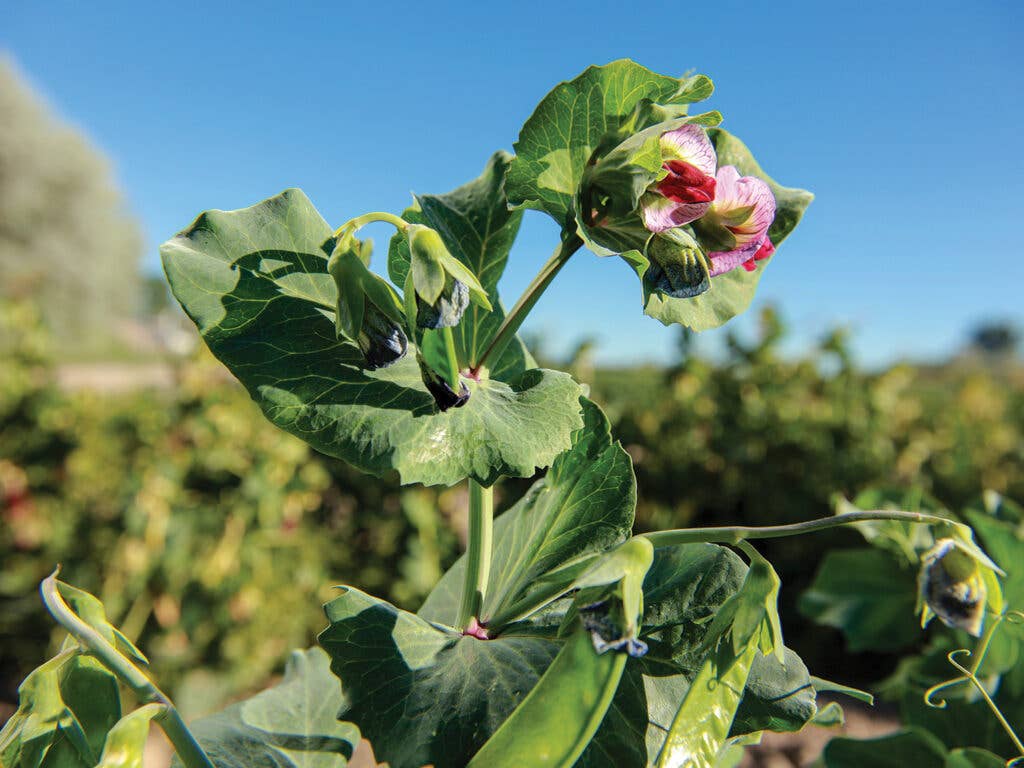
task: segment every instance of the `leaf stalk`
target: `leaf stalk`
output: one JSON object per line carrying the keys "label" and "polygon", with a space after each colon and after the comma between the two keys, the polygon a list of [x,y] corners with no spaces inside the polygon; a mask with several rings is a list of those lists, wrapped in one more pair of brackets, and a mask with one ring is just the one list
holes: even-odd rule
{"label": "leaf stalk", "polygon": [[400,232],[405,232],[409,223],[400,217],[390,213],[384,212],[370,212],[349,220],[335,230],[334,235],[337,238],[349,231],[353,233],[362,227],[370,223],[377,222],[384,222],[389,223],[396,227]]}
{"label": "leaf stalk", "polygon": [[759,527],[743,526],[731,526],[667,530],[644,533],[639,536],[649,539],[655,547],[672,546],[691,543],[707,543],[738,544],[743,540],[778,538],[821,531],[865,521],[886,520],[936,525],[949,525],[955,523],[949,519],[924,513],[888,510],[870,510],[853,512],[791,524]]}
{"label": "leaf stalk", "polygon": [[471,367],[471,375],[476,377],[490,359],[500,359],[501,355],[541,296],[570,258],[583,244],[581,239],[574,233],[565,235],[551,257],[542,267],[504,319],[498,330],[484,351]]}

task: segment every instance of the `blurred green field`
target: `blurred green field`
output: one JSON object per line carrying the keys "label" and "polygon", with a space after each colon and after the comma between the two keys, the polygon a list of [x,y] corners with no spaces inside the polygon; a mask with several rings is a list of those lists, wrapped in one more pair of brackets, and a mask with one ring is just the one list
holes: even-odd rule
{"label": "blurred green field", "polygon": [[[47,655],[54,633],[34,588],[60,562],[65,580],[99,595],[117,623],[148,652],[159,678],[187,712],[197,712],[263,685],[293,647],[309,645],[323,624],[320,608],[335,584],[352,583],[405,607],[415,607],[460,551],[466,503],[463,489],[401,489],[393,477],[377,481],[315,451],[267,423],[245,393],[205,353],[170,364],[172,386],[111,393],[60,388],[45,334],[30,303],[0,305],[0,516],[0,699],[13,703],[20,678]],[[898,366],[869,374],[852,364],[841,334],[831,334],[816,352],[798,360],[778,354],[784,331],[774,313],[766,312],[758,339],[747,343],[730,336],[727,355],[713,362],[682,349],[672,368],[594,369],[584,352],[569,365],[609,414],[615,432],[634,459],[639,484],[638,529],[724,523],[774,524],[828,515],[834,493],[851,495],[868,486],[915,487],[955,509],[987,488],[1024,499],[1024,372],[1014,361],[968,357],[931,369]],[[859,544],[856,533],[766,542],[765,550],[781,574],[787,641],[814,667],[842,663],[844,682],[876,680],[894,668],[896,656],[845,654],[839,635],[807,623],[793,609],[798,595],[810,582],[825,546]],[[515,500],[527,481],[502,481],[498,489],[499,510]]]}

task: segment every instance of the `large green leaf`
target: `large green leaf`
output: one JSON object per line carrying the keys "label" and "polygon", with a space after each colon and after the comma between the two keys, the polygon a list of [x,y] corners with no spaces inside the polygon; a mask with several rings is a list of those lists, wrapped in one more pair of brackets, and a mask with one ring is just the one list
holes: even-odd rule
{"label": "large green leaf", "polygon": [[[558,457],[544,479],[538,480],[514,506],[495,521],[490,583],[480,615],[484,623],[497,614],[516,613],[516,607],[530,604],[538,593],[554,594],[569,586],[587,560],[626,540],[633,523],[636,491],[630,458],[618,443],[612,441],[607,418],[593,402],[583,399],[584,426],[573,435],[571,449]],[[465,566],[465,556],[449,570],[428,597],[419,614],[426,619],[448,624],[454,624]]]}
{"label": "large green leaf", "polygon": [[99,762],[107,733],[121,717],[121,702],[116,678],[96,660],[70,647],[56,657],[49,660],[32,672],[19,687],[19,707],[0,732],[0,764],[7,768],[92,768]]}
{"label": "large green leaf", "polygon": [[359,731],[352,723],[339,722],[338,714],[343,702],[340,682],[330,671],[328,655],[318,648],[292,652],[282,682],[243,702],[237,703],[218,713],[198,720],[190,726],[192,731],[217,768],[344,768],[359,740]]}
{"label": "large green leaf", "polygon": [[602,66],[591,66],[573,80],[561,83],[545,96],[523,127],[515,146],[516,156],[510,167],[506,184],[509,200],[514,205],[546,211],[563,227],[573,208],[573,202],[587,163],[603,137],[620,126],[642,99],[664,104],[683,105],[707,98],[713,90],[712,81],[701,75],[679,79],[660,75],[624,58]]}
{"label": "large green leaf", "polygon": [[906,568],[901,568],[891,554],[877,549],[860,548],[827,552],[810,588],[801,595],[798,606],[802,614],[820,623],[840,629],[846,636],[850,651],[877,650],[896,650],[914,642],[921,635],[915,612],[917,588],[915,572]]}
{"label": "large green leaf", "polygon": [[[522,212],[509,210],[504,190],[505,174],[512,157],[504,152],[497,152],[488,162],[480,177],[446,194],[416,196],[414,206],[403,212],[403,218],[413,223],[426,224],[439,232],[450,253],[473,272],[490,298],[493,309],[489,312],[475,303],[471,304],[454,332],[458,359],[473,367],[504,319],[504,312],[498,300],[497,287],[522,218]],[[489,363],[490,377],[508,381],[534,365],[524,345],[518,341],[506,347],[500,358]],[[389,244],[388,273],[396,285],[404,285],[410,262],[408,242],[404,235],[396,234]]]}
{"label": "large green leaf", "polygon": [[319,451],[347,460],[363,470],[378,474],[396,468],[404,483],[453,484],[470,475],[488,486],[501,474],[529,476],[569,446],[571,433],[582,424],[577,403],[581,388],[565,374],[535,368],[505,383],[493,379],[468,383],[472,395],[466,406],[441,412],[424,386],[412,354],[390,367],[373,371],[362,370],[362,355],[352,343],[336,339],[332,317],[337,288],[325,269],[333,232],[301,191],[290,190],[245,210],[204,212],[189,228],[161,247],[164,267],[174,292],[213,352],[239,378],[272,422],[307,441]]}
{"label": "large green leaf", "polygon": [[342,595],[325,606],[330,625],[318,638],[331,657],[331,669],[341,679],[345,697],[339,716],[356,723],[373,745],[377,757],[395,768],[418,768],[429,763],[438,768],[462,768],[535,685],[560,649],[560,644],[545,637],[510,634],[486,641],[456,633],[348,587]]}

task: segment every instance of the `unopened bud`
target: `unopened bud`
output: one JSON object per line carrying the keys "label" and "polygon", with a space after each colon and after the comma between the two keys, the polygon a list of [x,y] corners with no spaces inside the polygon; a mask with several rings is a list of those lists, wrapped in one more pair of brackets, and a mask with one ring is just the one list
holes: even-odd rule
{"label": "unopened bud", "polygon": [[963,629],[975,636],[980,636],[987,597],[987,591],[979,561],[954,539],[945,538],[940,540],[923,556],[919,584],[920,595],[926,606],[948,627]]}
{"label": "unopened bud", "polygon": [[340,238],[328,263],[328,271],[334,279],[338,295],[336,306],[336,333],[356,343],[364,357],[366,368],[371,370],[391,365],[406,354],[408,344],[406,335],[402,327],[402,308],[397,296],[389,284],[382,278],[369,271],[364,259],[368,254],[364,245],[349,233]]}
{"label": "unopened bud", "polygon": [[423,383],[434,398],[436,404],[441,411],[446,411],[451,408],[457,408],[463,406],[470,398],[470,391],[464,382],[459,382],[458,392],[442,377],[436,373],[422,357],[418,356]]}
{"label": "unopened bud", "polygon": [[429,304],[417,295],[417,325],[421,328],[437,329],[457,326],[469,304],[469,289],[464,283],[449,276],[446,280],[444,287],[436,302]]}
{"label": "unopened bud", "polygon": [[663,294],[675,298],[691,298],[710,290],[710,278],[708,265],[704,255],[696,241],[682,229],[671,229],[653,235],[649,241],[646,254],[650,264],[644,275],[644,281],[649,291]]}

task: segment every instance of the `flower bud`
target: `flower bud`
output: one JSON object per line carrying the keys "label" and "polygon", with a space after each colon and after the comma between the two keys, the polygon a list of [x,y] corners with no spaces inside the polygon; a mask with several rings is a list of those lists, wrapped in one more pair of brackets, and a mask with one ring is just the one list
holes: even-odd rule
{"label": "flower bud", "polygon": [[621,608],[610,599],[579,607],[579,615],[584,629],[589,632],[596,653],[601,654],[610,651],[623,651],[635,658],[643,657],[648,651],[648,645],[632,633],[624,632],[621,614]]}
{"label": "flower bud", "polygon": [[919,581],[919,596],[925,607],[924,624],[930,617],[929,612],[933,613],[948,627],[963,629],[975,636],[980,635],[988,593],[981,565],[973,554],[959,542],[950,538],[943,538],[936,542],[935,546],[923,555]]}
{"label": "flower bud", "polygon": [[702,251],[694,238],[682,229],[671,229],[653,235],[646,250],[646,255],[650,263],[644,275],[644,284],[648,291],[660,293],[675,298],[692,298],[710,289],[709,267]]}
{"label": "flower bud", "polygon": [[434,304],[429,304],[417,295],[417,327],[436,329],[457,326],[469,304],[469,291],[467,286],[460,281],[448,276],[441,293]]}
{"label": "flower bud", "polygon": [[348,338],[356,344],[364,356],[366,368],[372,370],[390,365],[406,355],[408,343],[403,327],[402,307],[395,292],[385,280],[369,271],[365,262],[366,248],[350,233],[340,238],[328,262],[328,271],[334,279],[338,294],[335,320],[337,336]]}
{"label": "flower bud", "polygon": [[457,392],[445,379],[434,371],[422,356],[418,354],[417,358],[420,366],[422,382],[434,398],[436,404],[441,411],[446,411],[451,408],[457,408],[463,406],[470,398],[470,391],[464,382],[459,382],[459,388]]}
{"label": "flower bud", "polygon": [[364,318],[362,328],[356,339],[357,344],[362,352],[369,370],[386,367],[401,359],[407,353],[407,338],[401,326],[376,307],[372,302],[367,301],[364,308]]}
{"label": "flower bud", "polygon": [[410,275],[416,299],[416,323],[418,327],[436,329],[458,325],[471,300],[489,311],[491,306],[486,293],[472,272],[449,252],[438,232],[424,225],[410,224],[406,230],[410,252]]}

